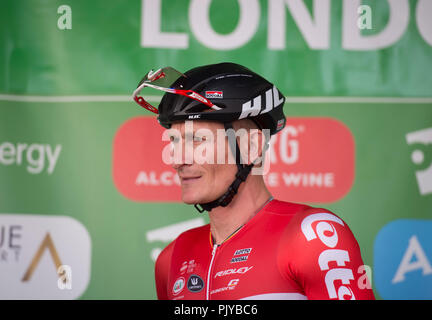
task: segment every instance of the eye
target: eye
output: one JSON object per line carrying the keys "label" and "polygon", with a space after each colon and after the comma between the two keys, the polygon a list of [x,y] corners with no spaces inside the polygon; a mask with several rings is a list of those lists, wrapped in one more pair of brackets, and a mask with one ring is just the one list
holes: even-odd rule
{"label": "eye", "polygon": [[173,143],[178,143],[180,139],[178,136],[170,136],[170,142]]}
{"label": "eye", "polygon": [[196,142],[201,142],[206,141],[206,137],[194,136],[193,141]]}

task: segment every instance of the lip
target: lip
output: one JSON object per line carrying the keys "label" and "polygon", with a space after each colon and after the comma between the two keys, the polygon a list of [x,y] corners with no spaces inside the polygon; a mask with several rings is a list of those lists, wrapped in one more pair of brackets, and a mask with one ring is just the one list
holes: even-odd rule
{"label": "lip", "polygon": [[183,184],[187,184],[192,183],[197,181],[202,177],[200,176],[182,176],[184,177],[180,177],[181,183]]}

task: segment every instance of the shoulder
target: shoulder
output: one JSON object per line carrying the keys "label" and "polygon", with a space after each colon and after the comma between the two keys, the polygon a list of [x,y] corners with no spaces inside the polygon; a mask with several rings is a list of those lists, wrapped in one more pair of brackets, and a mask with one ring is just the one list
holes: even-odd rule
{"label": "shoulder", "polygon": [[324,252],[347,252],[352,256],[356,256],[360,254],[360,250],[357,242],[346,222],[333,212],[323,208],[318,208],[310,207],[302,211],[297,212],[286,227],[279,242],[278,251],[278,262],[282,265],[286,267],[288,266],[290,271],[297,273],[304,271],[309,270],[311,265],[317,267],[317,263]]}
{"label": "shoulder", "polygon": [[210,228],[208,223],[206,225],[190,229],[183,232],[179,235],[166,247],[162,251],[159,255],[156,261],[156,267],[163,261],[170,260],[173,252],[176,246],[183,246],[189,243],[191,244],[203,239],[205,237],[209,237],[209,230]]}
{"label": "shoulder", "polygon": [[179,247],[182,250],[189,250],[194,244],[198,242],[198,238],[202,238],[206,233],[208,237],[209,224],[201,227],[191,229],[186,231],[182,233],[174,240],[170,244],[164,248],[158,256],[155,263],[155,274],[156,288],[158,299],[168,299],[167,289],[168,279],[170,271],[171,266]]}
{"label": "shoulder", "polygon": [[269,203],[264,209],[268,214],[274,214],[281,215],[294,216],[299,213],[309,210],[311,207],[307,205],[303,204],[296,203],[283,201],[275,199],[270,202]]}
{"label": "shoulder", "polygon": [[177,244],[183,245],[186,243],[195,243],[198,241],[203,241],[203,239],[209,239],[210,235],[210,226],[211,225],[207,224],[202,226],[193,228],[183,232],[174,240]]}
{"label": "shoulder", "polygon": [[156,274],[163,269],[168,269],[169,267],[170,262],[174,245],[175,245],[175,240],[174,240],[160,252],[156,259],[155,266],[155,270]]}
{"label": "shoulder", "polygon": [[354,247],[358,247],[357,242],[349,227],[345,221],[337,215],[329,210],[321,208],[312,207],[308,206],[299,211],[293,216],[284,233],[285,242],[293,243],[293,242],[302,247],[302,249],[314,247],[325,248],[334,248],[343,246]]}
{"label": "shoulder", "polygon": [[[363,263],[359,246],[347,223],[337,215],[327,209],[310,207],[305,210],[297,212],[285,229],[278,248],[278,267],[283,276],[295,280],[303,289],[309,299],[321,299],[350,297],[360,299],[374,298],[371,290],[360,290],[357,284],[360,276],[357,272]],[[344,286],[338,287],[338,281],[342,281]],[[343,292],[351,292],[346,294]]]}
{"label": "shoulder", "polygon": [[[285,228],[287,229],[284,235],[293,235],[301,233],[306,240],[311,240],[317,237],[316,230],[317,226],[320,231],[330,231],[335,230],[332,226],[337,225],[348,228],[347,224],[336,214],[327,209],[314,207],[308,205],[277,200],[273,200],[265,209],[266,213],[280,216],[282,215],[288,218]],[[326,230],[322,230],[325,226]]]}

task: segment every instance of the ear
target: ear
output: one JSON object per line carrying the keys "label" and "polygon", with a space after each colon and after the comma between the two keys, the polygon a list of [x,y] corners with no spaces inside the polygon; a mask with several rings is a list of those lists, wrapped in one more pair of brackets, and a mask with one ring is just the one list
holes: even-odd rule
{"label": "ear", "polygon": [[241,149],[242,156],[245,157],[242,159],[247,159],[247,163],[249,164],[253,163],[258,164],[262,162],[263,160],[264,147],[265,139],[264,135],[262,131],[258,129],[253,128],[249,129],[248,136],[248,146],[243,145]]}
{"label": "ear", "polygon": [[263,162],[264,150],[265,140],[266,140],[262,131],[258,129],[250,129],[250,140],[249,159],[248,164],[253,163],[258,164]]}

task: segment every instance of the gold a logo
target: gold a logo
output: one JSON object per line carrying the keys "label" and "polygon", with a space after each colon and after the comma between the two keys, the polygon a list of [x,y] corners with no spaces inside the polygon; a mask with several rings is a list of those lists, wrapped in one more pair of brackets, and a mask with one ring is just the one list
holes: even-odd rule
{"label": "gold a logo", "polygon": [[[57,272],[59,276],[63,276],[60,272],[62,265],[60,258],[56,249],[53,241],[49,233],[47,233],[32,260],[29,266],[22,279],[22,283],[23,282],[29,281],[38,265],[43,254],[47,248],[49,252],[56,268]],[[67,281],[66,277],[62,277],[64,283]]]}

